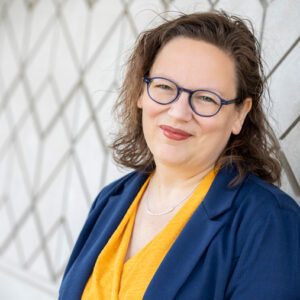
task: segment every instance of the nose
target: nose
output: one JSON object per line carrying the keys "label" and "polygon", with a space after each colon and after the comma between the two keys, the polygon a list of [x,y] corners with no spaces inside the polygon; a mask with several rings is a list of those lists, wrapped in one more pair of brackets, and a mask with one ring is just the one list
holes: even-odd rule
{"label": "nose", "polygon": [[186,121],[186,122],[191,120],[193,113],[191,108],[189,104],[189,93],[183,90],[181,90],[179,95],[177,99],[173,102],[170,105],[170,107],[168,111],[168,114],[172,117],[179,120]]}

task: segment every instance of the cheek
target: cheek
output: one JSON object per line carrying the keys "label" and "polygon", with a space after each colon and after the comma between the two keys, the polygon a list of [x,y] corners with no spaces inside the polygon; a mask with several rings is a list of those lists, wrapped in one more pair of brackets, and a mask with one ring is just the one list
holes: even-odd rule
{"label": "cheek", "polygon": [[212,118],[204,118],[199,122],[199,127],[200,127],[203,134],[211,134],[219,132],[222,128],[222,124],[219,122],[215,122],[217,121]]}
{"label": "cheek", "polygon": [[201,121],[199,125],[200,135],[206,136],[206,138],[217,145],[220,144],[220,146],[224,146],[227,142],[231,134],[231,129],[230,122],[227,120],[211,117],[213,118],[205,118]]}
{"label": "cheek", "polygon": [[154,127],[157,122],[157,117],[159,114],[158,109],[156,103],[151,103],[152,101],[150,102],[149,99],[141,99],[142,111],[142,119],[143,129],[146,140],[148,140],[152,135],[154,128]]}
{"label": "cheek", "polygon": [[141,100],[141,107],[143,111],[143,119],[152,119],[159,117],[163,112],[166,108],[166,106],[158,104],[151,100],[146,97],[143,97]]}

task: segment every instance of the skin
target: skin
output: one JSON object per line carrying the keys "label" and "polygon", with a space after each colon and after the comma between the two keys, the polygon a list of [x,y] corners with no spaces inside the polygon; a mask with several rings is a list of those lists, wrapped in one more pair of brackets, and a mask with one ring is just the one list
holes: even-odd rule
{"label": "skin", "polygon": [[[239,134],[247,114],[251,110],[252,98],[247,98],[242,105],[238,107],[234,104],[224,105],[217,115],[210,117],[202,117],[195,114],[191,109],[188,103],[188,93],[182,92],[176,101],[168,105],[161,105],[156,103],[149,98],[145,86],[143,92],[137,103],[138,107],[142,110],[143,130],[147,144],[153,155],[156,165],[156,169],[151,180],[151,203],[153,210],[160,211],[177,203],[189,193],[215,165],[216,161],[229,140],[231,134]],[[167,78],[175,82],[180,86],[191,90],[202,89],[207,89],[215,92],[225,99],[234,99],[236,95],[235,65],[233,59],[224,51],[209,43],[184,37],[177,37],[168,42],[158,53],[151,69],[149,77],[159,76]],[[191,135],[186,139],[178,141],[167,137],[159,126],[166,125],[183,130]]]}

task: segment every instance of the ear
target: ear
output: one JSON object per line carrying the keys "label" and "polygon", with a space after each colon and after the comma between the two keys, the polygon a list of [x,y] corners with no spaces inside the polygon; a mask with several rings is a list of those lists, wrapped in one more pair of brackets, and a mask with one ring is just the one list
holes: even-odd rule
{"label": "ear", "polygon": [[236,135],[238,135],[239,134],[241,130],[245,119],[247,115],[251,109],[252,105],[252,98],[248,97],[250,98],[246,98],[241,105],[237,107],[236,112],[236,119],[233,125],[232,129],[232,133]]}

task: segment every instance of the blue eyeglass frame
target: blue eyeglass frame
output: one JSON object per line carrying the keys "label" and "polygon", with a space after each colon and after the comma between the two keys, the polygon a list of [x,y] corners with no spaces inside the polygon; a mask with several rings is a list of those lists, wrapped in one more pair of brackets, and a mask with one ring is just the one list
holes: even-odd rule
{"label": "blue eyeglass frame", "polygon": [[[174,82],[173,81],[163,77],[143,77],[143,83],[144,81],[147,85],[147,92],[150,99],[159,104],[163,105],[167,105],[173,102],[177,99],[180,94],[181,91],[187,92],[189,95],[189,104],[193,112],[198,115],[204,117],[211,117],[217,114],[221,109],[223,105],[227,105],[235,103],[240,99],[236,98],[231,100],[226,100],[221,97],[216,93],[209,90],[202,89],[192,90],[187,89],[182,87],[180,87]],[[220,99],[220,103],[221,103],[218,109],[214,114],[208,115],[203,115],[195,111],[191,101],[192,97],[192,95],[196,92],[200,92],[198,91],[203,91],[212,93]],[[177,93],[174,99],[166,103],[163,103],[159,102],[151,97],[149,91],[149,87],[150,83],[155,79],[163,79],[175,85],[177,89]]]}

